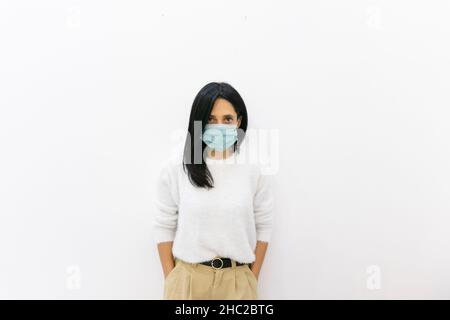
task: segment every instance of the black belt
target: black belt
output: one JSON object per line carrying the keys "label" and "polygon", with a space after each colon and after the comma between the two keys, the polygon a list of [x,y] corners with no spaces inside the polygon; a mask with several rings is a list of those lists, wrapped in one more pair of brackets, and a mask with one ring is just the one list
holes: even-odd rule
{"label": "black belt", "polygon": [[[229,258],[214,258],[214,259],[202,262],[199,263],[201,264],[206,265],[211,267],[215,269],[220,269],[230,267],[232,266],[232,260]],[[246,265],[249,263],[241,263],[236,261],[236,266]]]}

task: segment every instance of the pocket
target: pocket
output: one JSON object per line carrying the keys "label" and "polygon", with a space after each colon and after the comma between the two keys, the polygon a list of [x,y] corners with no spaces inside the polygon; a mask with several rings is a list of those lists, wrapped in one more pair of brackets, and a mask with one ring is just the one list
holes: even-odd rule
{"label": "pocket", "polygon": [[256,282],[258,282],[258,279],[249,266],[247,269],[247,271]]}
{"label": "pocket", "polygon": [[191,277],[189,272],[183,263],[180,261],[169,273],[166,278],[164,282],[164,288],[163,299],[170,299],[168,300],[177,299],[189,299],[190,291],[190,279]]}
{"label": "pocket", "polygon": [[177,269],[178,265],[177,263],[167,275],[164,280],[166,281],[170,278],[168,277],[171,277],[176,269]]}

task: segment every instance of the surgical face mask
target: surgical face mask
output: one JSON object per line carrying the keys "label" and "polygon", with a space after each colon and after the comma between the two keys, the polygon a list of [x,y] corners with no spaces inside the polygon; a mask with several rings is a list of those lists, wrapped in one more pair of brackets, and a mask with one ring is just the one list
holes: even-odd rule
{"label": "surgical face mask", "polygon": [[204,131],[202,136],[202,140],[212,149],[219,151],[223,151],[232,146],[236,142],[238,138],[237,127],[235,124],[207,124]]}

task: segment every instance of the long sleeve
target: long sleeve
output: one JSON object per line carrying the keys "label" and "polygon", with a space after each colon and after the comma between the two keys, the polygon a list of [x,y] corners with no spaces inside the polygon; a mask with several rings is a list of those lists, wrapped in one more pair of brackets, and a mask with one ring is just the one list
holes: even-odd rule
{"label": "long sleeve", "polygon": [[165,165],[160,172],[156,184],[156,196],[154,200],[155,210],[153,225],[154,238],[156,243],[170,241],[174,240],[177,227],[178,217],[178,202],[176,180],[171,174],[169,165]]}
{"label": "long sleeve", "polygon": [[256,229],[256,238],[260,241],[269,242],[271,238],[273,223],[273,217],[274,199],[272,187],[272,176],[267,174],[260,174],[258,180],[257,188],[254,197],[253,204],[255,221]]}

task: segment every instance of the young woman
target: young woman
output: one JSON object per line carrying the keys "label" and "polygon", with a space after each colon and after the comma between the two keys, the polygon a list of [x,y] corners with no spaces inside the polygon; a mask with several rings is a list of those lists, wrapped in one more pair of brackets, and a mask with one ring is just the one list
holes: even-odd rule
{"label": "young woman", "polygon": [[271,235],[272,223],[273,196],[270,176],[262,173],[259,163],[251,163],[243,159],[240,148],[246,132],[248,120],[246,107],[239,93],[230,84],[213,82],[203,87],[194,100],[191,110],[185,147],[176,158],[169,161],[163,166],[157,182],[156,211],[154,222],[154,233],[164,274],[164,299],[258,299],[257,287],[259,274]]}

